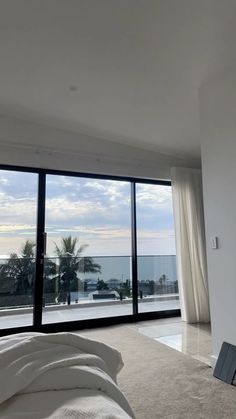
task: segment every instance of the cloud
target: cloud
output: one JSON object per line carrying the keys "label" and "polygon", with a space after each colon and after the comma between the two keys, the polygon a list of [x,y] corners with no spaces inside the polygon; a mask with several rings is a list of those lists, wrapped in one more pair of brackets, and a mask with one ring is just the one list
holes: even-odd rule
{"label": "cloud", "polygon": [[21,224],[0,224],[0,233],[8,233],[20,231],[21,232],[25,232],[25,234],[28,230],[29,234],[31,234],[36,230],[36,226],[35,225]]}
{"label": "cloud", "polygon": [[148,208],[152,208],[157,210],[165,208],[172,209],[172,194],[170,186],[160,185],[156,185],[138,184],[136,190],[137,194],[136,199],[138,206]]}
{"label": "cloud", "polygon": [[[46,231],[54,238],[51,240],[58,240],[61,236],[71,234],[91,243],[92,250],[96,252],[95,245],[105,252],[124,252],[130,249],[131,237],[131,206],[130,183],[125,181],[116,181],[104,179],[94,179],[51,175],[47,175],[46,196]],[[13,242],[18,236],[24,241],[26,237],[35,237],[37,209],[37,195],[38,175],[31,173],[0,171],[0,234],[2,238],[12,236],[12,247],[16,248]],[[172,199],[170,186],[137,184],[137,214],[138,240],[146,243],[147,248],[155,240],[173,240],[174,235],[173,228]]]}
{"label": "cloud", "polygon": [[9,184],[9,180],[8,179],[3,177],[2,175],[0,178],[0,185],[8,185]]}
{"label": "cloud", "polygon": [[[48,223],[64,222],[66,226],[71,225],[77,222],[92,226],[100,225],[108,222],[118,224],[130,225],[130,186],[128,182],[121,182],[106,180],[96,180],[77,178],[70,180],[70,187],[68,191],[62,190],[57,185],[62,181],[58,176],[53,178],[53,183],[47,187],[46,218]],[[79,194],[78,191],[78,184],[79,186]]]}

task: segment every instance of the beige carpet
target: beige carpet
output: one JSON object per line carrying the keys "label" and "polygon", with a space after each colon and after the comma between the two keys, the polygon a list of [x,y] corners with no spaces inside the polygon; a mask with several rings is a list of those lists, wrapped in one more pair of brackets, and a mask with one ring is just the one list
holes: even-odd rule
{"label": "beige carpet", "polygon": [[125,325],[87,331],[80,333],[88,337],[96,339],[113,346],[121,351],[125,365],[124,369],[120,372],[118,380],[120,387],[128,399],[138,419],[209,419],[236,419],[236,388],[219,381],[212,376],[212,369],[206,365],[147,337],[139,333],[133,326]]}

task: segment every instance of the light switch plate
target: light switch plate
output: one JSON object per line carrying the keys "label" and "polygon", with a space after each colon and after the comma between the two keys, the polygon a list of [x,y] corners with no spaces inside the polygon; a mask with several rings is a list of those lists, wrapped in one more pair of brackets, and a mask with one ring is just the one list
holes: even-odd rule
{"label": "light switch plate", "polygon": [[214,236],[210,238],[210,242],[212,250],[213,249],[218,249],[219,245],[218,247],[218,237],[216,236]]}

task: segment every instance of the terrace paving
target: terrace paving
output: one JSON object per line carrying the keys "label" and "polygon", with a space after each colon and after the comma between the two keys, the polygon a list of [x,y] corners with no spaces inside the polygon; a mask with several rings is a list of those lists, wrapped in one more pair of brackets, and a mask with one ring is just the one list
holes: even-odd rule
{"label": "terrace paving", "polygon": [[[115,304],[103,302],[87,304],[84,307],[83,304],[64,306],[45,307],[43,310],[43,324],[80,320],[128,315],[132,314],[132,303],[126,300],[122,302],[115,302]],[[0,312],[0,329],[8,328],[32,325],[32,310],[22,310],[17,314],[9,314],[8,310]],[[174,310],[180,308],[180,304],[178,299],[171,299],[173,300],[151,301],[139,301],[139,312],[148,312],[155,311]],[[14,309],[10,312],[14,313]]]}

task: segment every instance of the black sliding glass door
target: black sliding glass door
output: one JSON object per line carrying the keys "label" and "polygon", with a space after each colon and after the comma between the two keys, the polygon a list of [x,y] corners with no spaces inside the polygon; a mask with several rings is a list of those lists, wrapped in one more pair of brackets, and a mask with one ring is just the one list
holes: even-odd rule
{"label": "black sliding glass door", "polygon": [[128,315],[132,315],[132,281],[130,265],[131,259],[131,213],[130,182],[102,179],[98,179],[53,175],[46,175],[46,210],[45,229],[47,236],[47,253],[44,266],[43,323],[51,323]]}
{"label": "black sliding glass door", "polygon": [[0,320],[1,328],[12,328],[24,326],[28,326],[33,324],[33,311],[36,258],[36,238],[38,179],[38,174],[34,173],[5,170],[0,170]]}
{"label": "black sliding glass door", "polygon": [[137,277],[138,281],[138,309],[139,313],[170,310],[175,310],[180,308],[176,266],[176,259],[175,238],[171,187],[168,185],[148,184],[136,183],[136,203],[137,225],[137,267],[138,273]]}
{"label": "black sliding glass door", "polygon": [[180,314],[175,251],[173,217],[170,182],[158,182],[134,179],[25,168],[0,166],[0,335],[15,330],[31,330],[54,331],[109,324],[117,322]]}

